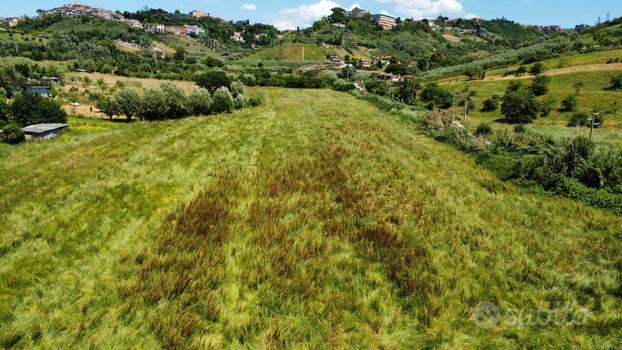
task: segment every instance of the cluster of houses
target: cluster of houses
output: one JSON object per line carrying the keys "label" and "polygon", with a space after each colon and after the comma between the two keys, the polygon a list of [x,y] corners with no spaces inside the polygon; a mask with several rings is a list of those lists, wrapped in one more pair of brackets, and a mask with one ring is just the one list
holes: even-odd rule
{"label": "cluster of houses", "polygon": [[166,26],[162,24],[147,23],[143,23],[141,27],[148,32],[167,33],[177,35],[188,35],[201,36],[205,35],[206,31],[202,27],[195,25],[171,26]]}
{"label": "cluster of houses", "polygon": [[24,17],[0,17],[0,25],[8,25],[9,27],[13,27],[17,26],[18,22]]}
{"label": "cluster of houses", "polygon": [[[110,20],[123,22],[134,28],[141,28],[149,32],[155,32],[168,33],[178,35],[191,35],[200,36],[205,35],[205,31],[202,27],[194,25],[174,26],[166,26],[162,24],[142,23],[140,21],[126,18],[120,14],[106,9],[92,7],[88,5],[79,3],[70,3],[62,6],[48,10],[38,10],[37,12],[40,17],[44,17],[54,14],[59,14],[65,16],[73,17],[85,15],[89,15],[101,18],[106,20]],[[210,14],[197,10],[193,10],[188,15],[194,18],[202,18]]]}

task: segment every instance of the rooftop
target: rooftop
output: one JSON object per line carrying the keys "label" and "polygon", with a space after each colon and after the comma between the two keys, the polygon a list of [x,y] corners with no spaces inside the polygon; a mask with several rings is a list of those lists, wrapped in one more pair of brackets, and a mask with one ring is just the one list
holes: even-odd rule
{"label": "rooftop", "polygon": [[69,125],[66,124],[56,123],[52,123],[48,124],[37,124],[28,126],[22,129],[25,133],[38,134],[42,134],[47,132],[65,128]]}

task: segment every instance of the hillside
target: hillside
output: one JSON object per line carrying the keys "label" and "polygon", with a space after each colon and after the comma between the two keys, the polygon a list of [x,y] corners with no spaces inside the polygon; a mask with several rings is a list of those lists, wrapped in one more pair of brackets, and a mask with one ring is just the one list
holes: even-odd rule
{"label": "hillside", "polygon": [[[0,344],[5,347],[84,348],[332,348],[388,349],[411,348],[521,349],[526,348],[615,348],[621,346],[622,219],[570,200],[527,193],[500,180],[474,163],[471,157],[422,135],[415,127],[346,94],[323,90],[261,89],[267,100],[259,109],[245,109],[230,115],[163,122],[125,124],[73,119],[68,133],[52,142],[0,147],[0,331]],[[527,317],[538,310],[567,310],[586,323],[576,326],[508,326],[505,312],[497,328],[479,328],[472,318],[474,307],[489,300],[505,311],[514,310]]]}

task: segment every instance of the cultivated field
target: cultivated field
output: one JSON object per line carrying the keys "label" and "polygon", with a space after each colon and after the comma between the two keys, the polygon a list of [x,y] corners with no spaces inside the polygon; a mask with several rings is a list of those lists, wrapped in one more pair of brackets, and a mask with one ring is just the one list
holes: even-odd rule
{"label": "cultivated field", "polygon": [[[122,124],[73,118],[69,132],[56,140],[0,148],[0,345],[28,348],[302,348],[315,349],[486,348],[511,349],[538,348],[615,348],[621,346],[622,219],[567,199],[530,194],[504,183],[475,164],[471,157],[423,136],[413,126],[348,95],[325,90],[262,89],[267,101],[263,106],[214,117],[161,122]],[[472,319],[472,308],[485,301],[527,314],[535,309],[583,311],[590,316],[579,326],[501,324],[491,329],[480,328]]]}

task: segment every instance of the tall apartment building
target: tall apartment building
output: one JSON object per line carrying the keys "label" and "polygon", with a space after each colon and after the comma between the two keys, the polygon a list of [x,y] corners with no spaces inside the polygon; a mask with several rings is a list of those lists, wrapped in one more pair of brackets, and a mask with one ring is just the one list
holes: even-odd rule
{"label": "tall apartment building", "polygon": [[385,29],[392,29],[396,24],[396,20],[394,17],[382,14],[377,14],[373,16],[373,20],[376,24],[381,26]]}

